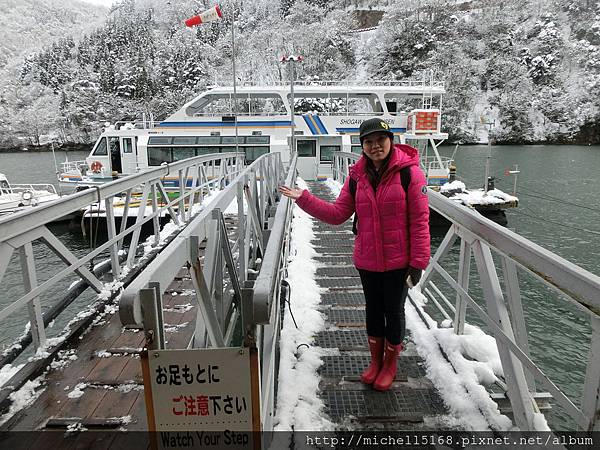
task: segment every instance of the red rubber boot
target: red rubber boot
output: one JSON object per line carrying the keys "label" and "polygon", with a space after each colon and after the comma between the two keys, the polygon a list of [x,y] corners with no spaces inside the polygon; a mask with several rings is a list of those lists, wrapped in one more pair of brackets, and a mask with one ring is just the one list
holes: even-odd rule
{"label": "red rubber boot", "polygon": [[373,385],[374,389],[381,391],[387,391],[391,386],[395,377],[397,369],[397,363],[396,363],[398,356],[403,349],[403,344],[393,345],[386,341],[385,345],[383,363],[382,367]]}
{"label": "red rubber boot", "polygon": [[371,362],[369,366],[361,375],[361,381],[366,384],[373,384],[382,366],[383,361],[384,347],[384,337],[375,337],[369,336],[368,339],[369,347],[371,355]]}

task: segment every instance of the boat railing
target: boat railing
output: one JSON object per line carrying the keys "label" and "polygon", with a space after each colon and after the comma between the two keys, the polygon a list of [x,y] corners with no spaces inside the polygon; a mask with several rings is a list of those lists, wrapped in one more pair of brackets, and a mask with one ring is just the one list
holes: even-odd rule
{"label": "boat railing", "polygon": [[88,164],[86,160],[79,160],[77,161],[66,161],[61,163],[62,173],[76,173],[83,174],[83,169],[88,167]]}
{"label": "boat railing", "polygon": [[[203,200],[229,184],[244,169],[244,153],[228,153],[199,156],[161,166],[70,195],[46,205],[0,218],[0,289],[5,290],[10,281],[6,276],[7,270],[20,266],[23,276],[23,293],[0,309],[0,325],[4,326],[27,309],[30,325],[16,342],[0,354],[0,369],[13,361],[33,343],[33,352],[54,356],[64,347],[75,329],[89,326],[85,317],[77,316],[60,338],[47,339],[47,326],[63,313],[81,292],[89,286],[104,299],[114,299],[122,283],[128,283],[146,261],[154,256],[185,224],[190,222],[204,207]],[[86,209],[81,225],[89,225],[90,234],[94,235],[92,228],[98,229],[100,219],[106,223],[107,240],[97,242],[90,237],[90,248],[73,251],[62,240],[65,236],[48,227],[49,223]],[[39,264],[33,253],[47,250],[57,258],[54,274],[39,273]],[[13,389],[0,391],[0,410],[11,391],[18,389],[27,379],[21,370],[9,384]],[[163,179],[179,178],[178,192],[168,191]],[[115,220],[115,199],[123,203],[119,229]],[[150,237],[142,242],[142,228],[145,224],[152,231]],[[87,307],[98,313],[106,306],[104,301]],[[159,218],[169,214],[172,224],[161,225]],[[57,292],[67,292],[65,297],[57,301]],[[28,362],[22,370],[36,370]],[[93,264],[96,259],[106,259],[102,264]],[[50,308],[42,313],[42,303]]]}
{"label": "boat railing", "polygon": [[[549,399],[545,393],[538,393],[535,386],[542,386],[562,408],[579,429],[590,432],[600,426],[600,277],[597,276],[484,217],[475,211],[456,203],[429,188],[428,195],[430,208],[448,220],[452,225],[428,265],[419,284],[420,292],[429,300],[427,310],[416,294],[409,293],[409,298],[417,311],[426,321],[435,316],[450,323],[457,335],[464,334],[467,310],[474,314],[495,339],[502,367],[503,378],[497,374],[497,384],[504,393],[492,395],[495,401],[510,403],[516,424],[522,430],[535,430],[535,413],[539,412],[537,400]],[[530,342],[531,336],[527,330],[527,320],[534,328],[546,327],[545,319],[523,313],[523,300],[537,301],[529,297],[531,289],[523,286],[524,280],[540,284],[540,288],[546,290],[544,301],[554,300],[562,305],[571,305],[573,310],[582,312],[582,318],[589,320],[591,333],[581,337],[589,340],[589,349],[584,376],[579,379],[582,385],[580,401],[569,398],[532,359],[529,346],[541,346],[543,354],[556,349],[547,349],[548,342]],[[342,184],[348,174],[348,168],[359,156],[342,152],[334,154],[333,177]],[[458,272],[446,269],[458,261]],[[447,293],[454,291],[456,296],[453,300]],[[475,263],[475,271],[470,267],[473,259]],[[444,342],[439,342],[440,348],[444,349]],[[457,273],[455,278],[450,272]]]}
{"label": "boat railing", "polygon": [[[294,85],[299,86],[311,86],[318,87],[322,86],[326,87],[330,86],[341,87],[368,87],[372,86],[377,87],[437,87],[444,87],[444,80],[431,80],[429,77],[424,79],[389,80],[339,80],[298,80],[294,81]],[[289,87],[289,82],[283,81],[272,81],[262,85],[266,86]],[[249,81],[239,83],[239,87],[256,87],[257,83]]]}
{"label": "boat railing", "polygon": [[151,129],[155,127],[161,123],[160,121],[148,120],[136,120],[132,121],[118,121],[111,125],[115,130],[128,129]]}
{"label": "boat railing", "polygon": [[454,161],[452,158],[442,156],[438,157],[434,155],[432,156],[421,156],[421,164],[425,169],[428,174],[431,170],[442,169],[447,169],[451,166]]}
{"label": "boat railing", "polygon": [[56,187],[51,184],[11,184],[12,191],[15,193],[22,193],[29,192],[34,193],[39,192],[43,192],[45,191],[57,195]]}

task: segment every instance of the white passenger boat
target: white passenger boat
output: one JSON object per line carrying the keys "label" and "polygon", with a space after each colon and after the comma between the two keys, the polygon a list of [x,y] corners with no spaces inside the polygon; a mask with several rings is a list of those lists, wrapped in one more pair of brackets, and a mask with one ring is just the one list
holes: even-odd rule
{"label": "white passenger boat", "polygon": [[54,186],[50,184],[10,184],[8,180],[4,174],[0,173],[0,215],[6,214],[37,206],[38,205],[58,199],[59,197]]}
{"label": "white passenger boat", "polygon": [[[118,123],[105,129],[86,160],[64,163],[60,180],[63,185],[91,186],[152,167],[193,156],[236,151],[236,116],[238,132],[238,149],[244,152],[249,163],[266,152],[281,151],[284,163],[290,158],[290,137],[293,128],[299,159],[298,168],[304,179],[318,179],[332,175],[331,156],[334,151],[361,152],[358,131],[361,121],[378,115],[389,124],[398,141],[419,147],[423,155],[423,167],[426,171],[430,185],[441,185],[448,181],[451,160],[440,157],[437,148],[448,136],[440,131],[442,96],[445,92],[443,82],[431,80],[408,80],[394,82],[314,83],[299,83],[295,86],[293,127],[291,117],[291,98],[289,86],[282,83],[269,86],[241,86],[237,88],[237,114],[234,115],[233,89],[229,87],[214,88],[202,93],[163,122]],[[179,181],[174,177],[171,184],[176,187]]]}
{"label": "white passenger boat", "polygon": [[[452,158],[442,157],[437,149],[449,136],[441,130],[442,97],[446,92],[442,81],[430,78],[417,80],[359,82],[298,82],[294,87],[293,112],[292,116],[292,95],[289,85],[282,83],[265,86],[237,86],[237,102],[234,102],[233,87],[217,87],[200,94],[162,122],[119,123],[107,127],[99,138],[86,160],[66,163],[59,178],[62,184],[79,188],[97,185],[115,178],[194,156],[219,153],[240,151],[245,153],[246,161],[251,162],[264,153],[281,151],[283,163],[288,162],[293,152],[291,136],[294,135],[293,147],[299,156],[297,166],[300,176],[307,180],[323,179],[332,176],[332,154],[337,151],[362,153],[358,134],[361,121],[374,117],[380,117],[389,124],[397,142],[411,145],[420,149],[421,165],[427,177],[428,185],[436,189],[453,180],[455,171]],[[180,181],[176,176],[164,180],[166,188],[177,189]]]}

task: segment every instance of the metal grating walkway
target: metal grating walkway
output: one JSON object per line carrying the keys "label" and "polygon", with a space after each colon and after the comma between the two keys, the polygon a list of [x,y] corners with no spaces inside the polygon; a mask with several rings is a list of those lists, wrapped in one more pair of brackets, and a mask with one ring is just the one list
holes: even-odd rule
{"label": "metal grating walkway", "polygon": [[[332,226],[315,221],[315,238],[312,243],[319,255],[315,258],[318,265],[316,276],[317,285],[327,290],[322,294],[322,310],[327,319],[327,329],[316,336],[315,345],[324,348],[338,349],[339,354],[324,356],[319,372],[321,377],[320,396],[326,405],[328,416],[337,423],[340,430],[361,428],[366,430],[373,429],[428,431],[446,428],[441,417],[447,413],[442,401],[434,387],[427,378],[423,361],[416,352],[409,335],[407,348],[398,360],[398,374],[392,388],[386,392],[378,392],[360,382],[360,374],[370,362],[365,325],[364,297],[358,273],[354,267],[351,256],[354,239],[348,222],[340,226]],[[329,202],[335,199],[328,187],[321,182],[309,182],[308,186],[312,193]]]}

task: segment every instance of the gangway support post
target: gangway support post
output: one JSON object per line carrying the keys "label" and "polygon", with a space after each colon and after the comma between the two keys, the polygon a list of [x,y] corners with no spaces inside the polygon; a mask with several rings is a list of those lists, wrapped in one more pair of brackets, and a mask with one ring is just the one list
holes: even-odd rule
{"label": "gangway support post", "polygon": [[194,336],[194,349],[201,338],[198,332],[198,325],[204,321],[212,347],[223,347],[224,343],[223,334],[220,327],[214,307],[212,304],[209,288],[206,281],[199,258],[199,240],[198,236],[190,236],[188,239],[188,250],[190,269],[190,275],[196,292],[196,296],[198,303],[198,316],[196,320],[197,327]]}
{"label": "gangway support post", "polygon": [[[508,387],[508,394],[511,400],[515,422],[521,431],[535,431],[534,422],[534,401],[529,392],[522,364],[517,357],[512,353],[508,347],[501,345],[498,350]],[[480,241],[475,241],[472,247],[481,282],[482,289],[490,316],[507,336],[514,342],[514,336],[509,315],[503,297],[490,248]]]}
{"label": "gangway support post", "polygon": [[149,350],[159,350],[165,348],[164,325],[162,311],[162,302],[159,283],[151,282],[148,288],[141,289],[139,293],[142,318],[146,340],[146,345]]}
{"label": "gangway support post", "polygon": [[[461,239],[460,257],[458,275],[458,282],[465,292],[468,292],[469,286],[469,279],[471,263],[471,244],[465,238]],[[457,292],[456,298],[455,309],[454,332],[458,335],[464,334],[464,328],[466,317],[466,309],[468,301],[461,292]]]}
{"label": "gangway support post", "polygon": [[[522,303],[516,264],[510,259],[502,256],[501,261],[506,290],[506,295],[512,322],[515,330],[517,344],[529,358],[530,356],[526,326]],[[526,369],[525,374],[528,386],[530,392],[535,393],[536,389],[535,380],[532,373]]]}
{"label": "gangway support post", "polygon": [[[113,240],[116,235],[116,227],[114,210],[113,197],[107,197],[105,200],[105,205],[107,225],[108,236],[109,240]],[[118,242],[116,242],[110,247],[110,251],[111,265],[113,278],[116,282],[120,275],[120,267],[119,258],[118,254],[119,248]],[[122,221],[126,221],[125,217]]]}
{"label": "gangway support post", "polygon": [[586,431],[600,431],[600,364],[597,362],[600,361],[600,316],[593,314],[591,318],[592,339],[588,356],[588,361],[583,392],[582,407],[583,414],[590,420]]}
{"label": "gangway support post", "polygon": [[[41,308],[39,297],[35,297],[27,303],[30,322],[30,326],[34,348],[40,349],[46,346],[46,337],[43,318]],[[37,280],[32,242],[30,242],[19,248],[21,267],[26,291],[30,291],[37,287]]]}

